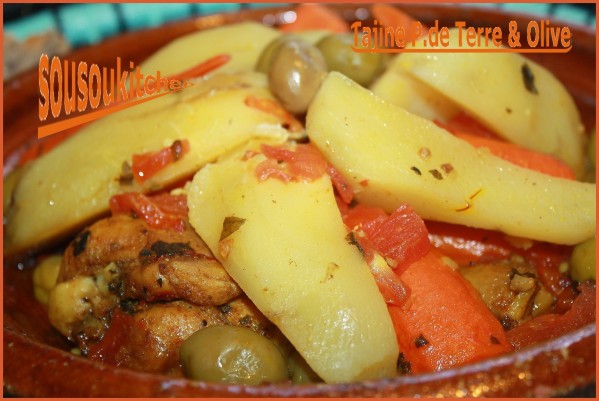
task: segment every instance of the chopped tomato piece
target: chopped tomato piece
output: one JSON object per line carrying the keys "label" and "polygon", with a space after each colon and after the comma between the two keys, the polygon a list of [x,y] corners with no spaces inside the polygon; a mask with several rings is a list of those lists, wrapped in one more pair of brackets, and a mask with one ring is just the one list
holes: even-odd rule
{"label": "chopped tomato piece", "polygon": [[92,360],[105,362],[112,365],[118,366],[120,361],[119,354],[119,350],[126,346],[129,335],[134,328],[134,323],[132,315],[129,315],[118,308],[113,311],[110,325],[100,342],[90,345],[88,352],[88,358]]}
{"label": "chopped tomato piece", "polygon": [[190,146],[188,140],[175,140],[171,146],[162,149],[156,152],[150,152],[132,156],[132,164],[131,168],[133,172],[134,178],[138,183],[143,183],[156,174],[168,165],[175,162],[183,157],[190,150]]}
{"label": "chopped tomato piece", "polygon": [[186,218],[188,214],[187,197],[184,195],[174,195],[167,193],[159,193],[161,194],[154,195],[150,197],[151,201],[161,210],[165,213],[168,214],[184,218]]}
{"label": "chopped tomato piece", "polygon": [[383,209],[379,208],[366,206],[362,204],[359,204],[352,208],[343,216],[345,224],[352,230],[358,230],[360,225],[366,231],[371,230],[371,226],[380,224],[386,219],[388,215]]}
{"label": "chopped tomato piece", "polygon": [[350,209],[348,204],[341,199],[340,196],[336,195],[335,196],[335,200],[337,204],[337,206],[342,216],[343,216],[348,213]]}
{"label": "chopped tomato piece", "polygon": [[264,181],[270,178],[277,179],[284,182],[288,182],[292,180],[292,177],[284,171],[284,168],[278,164],[276,160],[272,159],[267,159],[262,162],[256,167],[256,175],[260,181]]}
{"label": "chopped tomato piece", "polygon": [[150,197],[138,192],[130,192],[113,196],[110,200],[110,207],[113,215],[126,213],[131,213],[147,222],[150,227],[161,229],[169,229],[181,232],[185,229],[184,219],[187,215],[187,203],[185,195],[172,195],[166,194]]}
{"label": "chopped tomato piece", "polygon": [[285,128],[292,132],[301,132],[303,128],[302,124],[288,111],[281,106],[278,102],[272,99],[264,98],[259,98],[253,95],[246,97],[245,102],[246,106],[253,108],[272,115],[280,120],[284,128]]}
{"label": "chopped tomato piece", "polygon": [[473,263],[487,263],[505,259],[512,255],[520,255],[534,266],[541,282],[557,299],[555,310],[559,312],[564,312],[570,307],[577,294],[574,287],[574,282],[559,270],[560,265],[568,260],[573,247],[533,241],[531,246],[526,249],[514,246],[512,242],[508,241],[505,235],[499,232],[445,223],[433,222],[426,222],[431,244],[442,253],[455,261],[458,265],[463,266]]}
{"label": "chopped tomato piece", "polygon": [[389,216],[381,209],[360,205],[350,210],[344,218],[346,225],[359,232],[364,232],[363,236],[358,235],[357,239],[365,250],[367,258],[370,250],[374,250],[384,257],[390,266],[400,272],[412,263],[421,258],[430,250],[430,243],[427,230],[424,222],[409,205],[403,204]]}
{"label": "chopped tomato piece", "polygon": [[307,145],[301,144],[297,145],[295,150],[288,149],[284,147],[275,147],[264,144],[260,146],[263,154],[268,158],[257,166],[256,171],[258,178],[263,181],[269,178],[274,178],[286,182],[302,180],[312,181],[317,179],[326,173],[330,176],[333,185],[337,193],[339,200],[347,205],[353,200],[353,190],[342,175],[331,165],[326,160],[318,150],[311,145]]}
{"label": "chopped tomato piece", "polygon": [[430,243],[443,254],[454,260],[458,265],[463,266],[473,263],[487,263],[497,261],[508,257],[517,249],[505,239],[505,235],[499,232],[446,223],[427,221],[426,224],[429,234]]}
{"label": "chopped tomato piece", "polygon": [[348,205],[352,202],[354,195],[353,190],[351,186],[339,171],[330,164],[327,169],[327,172],[331,179],[332,183],[340,198],[344,203]]}
{"label": "chopped tomato piece", "polygon": [[596,288],[594,283],[586,282],[579,285],[580,295],[574,300],[570,309],[563,314],[546,314],[530,320],[507,332],[507,337],[511,344],[517,349],[543,341],[558,337],[574,330],[582,327],[587,324],[595,321],[596,311]]}
{"label": "chopped tomato piece", "polygon": [[377,251],[387,260],[391,267],[398,268],[402,270],[412,263],[421,258],[430,250],[430,243],[427,230],[423,220],[415,212],[410,206],[404,204],[397,209],[381,224],[375,226],[372,231],[366,231],[369,240]]}
{"label": "chopped tomato piece", "polygon": [[298,145],[295,151],[279,147],[274,147],[262,144],[261,149],[265,156],[278,162],[285,162],[289,175],[295,179],[304,179],[308,181],[312,181],[321,177],[326,171],[327,167],[327,163],[323,156],[311,145]]}

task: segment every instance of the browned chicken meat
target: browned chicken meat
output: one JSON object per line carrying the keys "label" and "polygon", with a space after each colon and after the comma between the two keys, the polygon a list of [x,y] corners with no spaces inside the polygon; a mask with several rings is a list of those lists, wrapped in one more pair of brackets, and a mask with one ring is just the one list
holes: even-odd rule
{"label": "browned chicken meat", "polygon": [[513,258],[492,263],[481,263],[460,268],[460,272],[474,287],[481,295],[488,308],[502,323],[506,330],[517,326],[523,322],[549,311],[555,299],[552,295],[541,283],[537,276],[535,268],[516,255]]}
{"label": "browned chicken meat", "polygon": [[205,244],[188,224],[183,232],[150,228],[145,221],[121,214],[100,221],[80,233],[67,248],[58,281],[67,281],[80,276],[94,276],[111,264],[111,279],[109,283],[110,289],[122,298],[134,298],[149,301],[182,299],[198,305],[220,305],[241,294],[241,290],[211,253]]}
{"label": "browned chicken meat", "polygon": [[248,327],[274,341],[282,347],[287,347],[286,341],[277,328],[268,321],[255,307],[247,297],[241,296],[224,305],[216,306],[197,306],[184,301],[176,301],[164,303],[130,303],[127,310],[118,307],[113,311],[109,327],[102,340],[89,346],[86,353],[90,359],[99,360],[118,366],[123,366],[141,371],[174,375],[178,376],[183,375],[179,359],[179,349],[184,340],[198,330],[213,325],[230,325]]}
{"label": "browned chicken meat", "polygon": [[94,359],[143,371],[181,375],[178,350],[182,342],[195,331],[211,325],[232,325],[249,327],[284,346],[285,339],[275,326],[266,319],[243,293],[188,223],[183,232],[150,228],[143,220],[122,214],[101,220],[81,232],[71,243],[65,251],[56,286],[50,295],[48,304],[50,320],[55,327],[78,345],[82,353]]}

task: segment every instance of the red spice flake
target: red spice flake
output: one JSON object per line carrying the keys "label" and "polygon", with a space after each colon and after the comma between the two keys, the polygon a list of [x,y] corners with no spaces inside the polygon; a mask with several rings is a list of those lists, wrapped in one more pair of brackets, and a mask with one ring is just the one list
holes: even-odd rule
{"label": "red spice flake", "polygon": [[360,180],[359,185],[361,185],[363,187],[367,187],[369,184],[369,180],[367,179],[365,179],[361,181]]}
{"label": "red spice flake", "polygon": [[303,131],[303,126],[292,114],[285,109],[275,100],[267,98],[258,98],[257,96],[251,95],[246,98],[245,101],[246,106],[257,109],[261,111],[272,115],[279,119],[284,127],[285,128],[292,132],[299,132]]}
{"label": "red spice flake", "polygon": [[450,163],[445,163],[441,165],[441,168],[446,175],[453,171],[454,168],[453,167]]}
{"label": "red spice flake", "polygon": [[147,180],[158,173],[168,165],[181,159],[190,149],[189,141],[185,140],[175,140],[172,145],[155,152],[149,152],[142,154],[137,154],[132,156],[132,163],[131,168],[135,181],[142,184]]}

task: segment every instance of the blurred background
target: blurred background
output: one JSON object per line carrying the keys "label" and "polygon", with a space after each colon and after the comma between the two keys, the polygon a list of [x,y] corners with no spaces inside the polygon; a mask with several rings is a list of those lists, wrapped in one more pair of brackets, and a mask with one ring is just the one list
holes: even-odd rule
{"label": "blurred background", "polygon": [[[109,3],[55,4],[50,3],[36,4],[8,4],[3,4],[4,62],[3,68],[5,80],[37,64],[40,54],[63,55],[75,48],[96,44],[119,33],[154,27],[178,20],[224,12],[228,13],[251,8],[284,6],[291,3]],[[447,6],[498,8],[516,13],[529,14],[535,17],[550,17],[552,21],[561,21],[565,23],[586,26],[590,29],[596,30],[596,3],[566,4],[542,3],[470,3],[465,5],[451,4]]]}

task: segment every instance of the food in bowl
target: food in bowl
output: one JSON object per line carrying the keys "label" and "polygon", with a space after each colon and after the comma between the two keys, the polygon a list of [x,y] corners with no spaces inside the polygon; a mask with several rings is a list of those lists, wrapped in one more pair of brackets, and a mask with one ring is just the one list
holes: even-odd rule
{"label": "food in bowl", "polygon": [[[517,55],[450,55],[436,59],[415,53],[357,63],[357,73],[329,71],[332,57],[346,50],[343,33],[306,32],[284,33],[258,24],[247,23],[201,32],[175,41],[150,58],[142,68],[174,74],[221,53],[231,59],[183,91],[120,112],[84,127],[49,153],[16,171],[7,203],[6,252],[17,253],[80,228],[62,254],[47,259],[36,268],[34,285],[39,300],[47,303],[49,319],[83,357],[138,370],[200,380],[255,384],[279,382],[349,382],[442,370],[506,353],[594,321],[594,256],[587,251],[595,236],[595,185],[574,180],[584,174],[585,140],[574,103],[558,81],[540,66]],[[474,78],[486,92],[482,101],[464,89]],[[475,74],[483,68],[506,78],[500,85]],[[215,353],[206,367],[195,361],[209,350]],[[536,125],[518,115],[526,109]],[[181,51],[193,44],[202,54]],[[530,91],[530,76],[534,76],[536,94]],[[217,50],[212,45],[215,37],[223,38]],[[216,369],[221,358],[229,358],[222,369]],[[554,101],[539,99],[547,90]],[[94,149],[93,158],[81,149]],[[338,51],[327,50],[333,40]]]}

